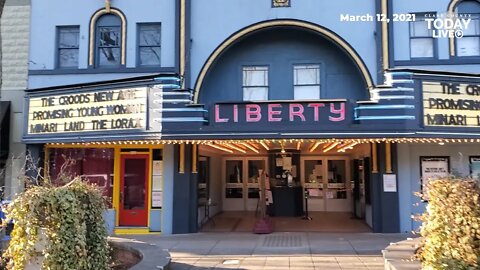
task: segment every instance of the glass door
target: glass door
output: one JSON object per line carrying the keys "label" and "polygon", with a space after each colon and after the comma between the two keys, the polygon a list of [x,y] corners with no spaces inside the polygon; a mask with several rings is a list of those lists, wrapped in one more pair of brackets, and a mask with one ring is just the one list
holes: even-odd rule
{"label": "glass door", "polygon": [[344,212],[348,212],[352,211],[351,184],[350,178],[349,161],[345,158],[341,157],[337,158],[333,157],[329,157],[327,160],[327,178],[328,180],[326,188],[326,195],[325,193],[326,200],[326,211]]}
{"label": "glass door", "polygon": [[304,189],[308,194],[308,211],[325,211],[325,204],[324,200],[325,196],[324,192],[325,172],[324,160],[320,157],[303,157],[301,163],[302,164],[301,171],[301,179],[302,185]]}
{"label": "glass door", "polygon": [[255,211],[260,197],[259,191],[260,185],[260,175],[267,169],[266,167],[267,161],[265,157],[248,157],[244,158],[226,158],[224,161],[224,190],[223,211]]}
{"label": "glass door", "polygon": [[242,211],[245,209],[244,196],[245,196],[244,191],[243,177],[244,173],[244,164],[243,159],[225,159],[223,171],[224,184],[223,209],[225,211]]}
{"label": "glass door", "polygon": [[266,170],[266,158],[247,158],[248,170],[246,185],[245,185],[247,197],[246,200],[246,211],[257,211],[258,200],[260,199],[260,177],[262,173]]}
{"label": "glass door", "polygon": [[119,226],[137,226],[146,227],[148,223],[148,200],[147,196],[148,192],[148,185],[149,155],[135,154],[125,154],[121,156],[120,179],[120,196],[119,219]]}

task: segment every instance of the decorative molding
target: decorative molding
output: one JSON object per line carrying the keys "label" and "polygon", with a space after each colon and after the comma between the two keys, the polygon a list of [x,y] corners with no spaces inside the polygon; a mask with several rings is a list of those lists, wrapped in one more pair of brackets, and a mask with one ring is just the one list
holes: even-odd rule
{"label": "decorative molding", "polygon": [[96,12],[92,17],[90,21],[89,32],[89,66],[94,66],[95,62],[95,49],[96,33],[95,28],[97,20],[103,15],[108,14],[113,14],[117,16],[121,19],[122,36],[120,37],[122,38],[121,43],[122,43],[121,47],[121,65],[125,66],[126,62],[126,26],[127,28],[126,22],[126,18],[124,14],[120,10],[113,8],[104,8]]}
{"label": "decorative molding", "polygon": [[372,143],[372,173],[378,173],[378,169],[377,152],[377,143]]}
{"label": "decorative molding", "polygon": [[[186,39],[186,0],[181,0],[180,3],[180,42],[179,47],[180,53],[179,51],[180,56],[179,71],[181,77],[185,76],[186,64]],[[185,80],[183,80],[182,83],[182,88],[186,87],[185,86]]]}
{"label": "decorative molding", "polygon": [[[451,0],[451,1],[448,6],[447,12],[449,16],[453,16],[454,12],[454,10],[460,1],[463,1],[461,0]],[[455,41],[454,37],[449,37],[450,56],[452,57],[456,55]]]}
{"label": "decorative molding", "polygon": [[272,7],[290,7],[290,0],[272,0]]}
{"label": "decorative molding", "polygon": [[[388,22],[385,20],[381,22],[382,26],[382,62],[383,70],[385,70],[389,69],[389,43],[388,41],[389,39]],[[388,4],[387,0],[382,0],[381,5],[381,13],[386,17],[384,18],[388,18]]]}
{"label": "decorative molding", "polygon": [[391,154],[391,144],[390,142],[386,142],[385,145],[385,155],[386,169],[386,173],[392,173],[392,169]]}
{"label": "decorative molding", "polygon": [[192,145],[192,173],[198,173],[197,160],[198,162],[198,145]]}
{"label": "decorative molding", "polygon": [[178,173],[182,174],[185,173],[185,143],[184,145],[183,143],[179,145],[179,166]]}
{"label": "decorative molding", "polygon": [[371,75],[362,59],[354,49],[342,38],[332,31],[330,30],[315,24],[303,21],[291,20],[285,19],[287,20],[274,20],[262,22],[252,25],[240,30],[232,35],[219,45],[209,57],[203,66],[197,78],[195,86],[195,95],[194,102],[198,104],[199,93],[204,81],[206,75],[217,58],[230,46],[250,33],[267,28],[281,26],[291,26],[298,27],[310,30],[325,36],[344,50],[350,56],[357,66],[360,71],[368,89],[372,89],[374,85]]}

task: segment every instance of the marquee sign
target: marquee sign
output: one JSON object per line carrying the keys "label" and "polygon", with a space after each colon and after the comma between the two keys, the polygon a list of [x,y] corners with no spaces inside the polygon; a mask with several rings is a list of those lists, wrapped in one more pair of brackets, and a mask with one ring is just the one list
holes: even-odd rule
{"label": "marquee sign", "polygon": [[115,130],[144,129],[146,125],[146,117],[147,87],[140,87],[136,88],[131,88],[94,91],[50,96],[34,97],[30,97],[28,101],[29,108],[28,113],[27,134],[71,133],[72,132],[93,132]]}
{"label": "marquee sign", "polygon": [[480,127],[480,84],[470,84],[450,82],[433,82],[423,81],[423,96],[424,126],[463,127]]}
{"label": "marquee sign", "polygon": [[346,116],[346,101],[326,101],[321,101],[310,102],[306,101],[290,102],[273,101],[252,103],[251,102],[237,103],[223,103],[215,104],[213,110],[213,121],[215,125],[244,126],[259,124],[266,128],[265,124],[271,125],[278,124],[307,124],[314,125],[327,123],[332,124],[340,122],[345,122]]}

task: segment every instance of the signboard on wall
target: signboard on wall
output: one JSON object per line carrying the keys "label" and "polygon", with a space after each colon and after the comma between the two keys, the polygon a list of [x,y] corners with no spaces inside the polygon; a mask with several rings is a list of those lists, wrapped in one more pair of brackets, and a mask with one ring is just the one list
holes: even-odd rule
{"label": "signboard on wall", "polygon": [[421,174],[422,186],[423,199],[427,200],[428,199],[426,195],[427,193],[427,186],[429,181],[445,177],[448,177],[449,173],[449,157],[420,157]]}
{"label": "signboard on wall", "polygon": [[147,87],[140,87],[136,88],[131,88],[95,91],[36,97],[30,97],[28,101],[29,109],[28,111],[27,134],[43,134],[60,133],[83,132],[91,132],[115,130],[144,129],[146,124],[147,91]]}
{"label": "signboard on wall", "polygon": [[466,83],[444,82],[433,82],[423,81],[423,100],[424,122],[424,126],[459,127],[480,127],[480,85],[475,83],[471,84]]}
{"label": "signboard on wall", "polygon": [[321,125],[340,123],[345,123],[348,117],[347,111],[347,102],[343,100],[320,100],[318,101],[264,101],[260,102],[222,103],[215,104],[211,109],[212,113],[212,122],[217,126],[226,126],[230,127],[237,126],[246,126],[244,127],[259,125],[263,128],[269,128],[265,125],[278,125],[285,129],[285,124],[308,125]]}

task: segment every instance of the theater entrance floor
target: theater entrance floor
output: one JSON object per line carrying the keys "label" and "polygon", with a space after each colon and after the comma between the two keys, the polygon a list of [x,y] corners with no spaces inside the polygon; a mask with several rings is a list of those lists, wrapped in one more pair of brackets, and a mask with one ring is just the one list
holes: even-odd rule
{"label": "theater entrance floor", "polygon": [[[310,212],[309,216],[311,220],[302,219],[302,217],[271,217],[274,232],[317,232],[340,233],[364,233],[371,232],[371,228],[366,224],[364,220],[353,218],[351,213],[345,212]],[[251,212],[223,212],[207,220],[200,230],[202,232],[252,232],[256,221],[259,217],[259,213]]]}

